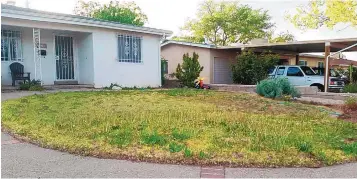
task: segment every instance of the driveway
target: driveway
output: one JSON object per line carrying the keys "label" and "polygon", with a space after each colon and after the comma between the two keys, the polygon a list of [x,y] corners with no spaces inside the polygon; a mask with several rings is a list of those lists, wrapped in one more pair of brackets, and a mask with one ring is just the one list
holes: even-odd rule
{"label": "driveway", "polygon": [[[101,159],[90,157],[85,157],[73,155],[66,153],[48,149],[41,148],[37,146],[19,141],[4,133],[1,133],[1,177],[11,178],[12,177],[54,177],[58,178],[63,177],[79,178],[86,177],[108,177],[112,178],[123,177],[169,178],[198,178],[203,175],[207,177],[211,176],[231,178],[236,177],[252,177],[256,178],[271,177],[297,177],[301,178],[318,177],[331,177],[335,178],[348,177],[348,178],[357,177],[357,163],[347,164],[314,169],[310,168],[280,168],[276,169],[264,168],[230,168],[220,169],[195,166],[156,164],[141,162],[134,162],[123,160]],[[6,100],[34,94],[33,92],[16,92],[12,93],[1,93],[2,101]],[[216,174],[221,171],[223,174]],[[203,172],[211,173],[207,175]]]}

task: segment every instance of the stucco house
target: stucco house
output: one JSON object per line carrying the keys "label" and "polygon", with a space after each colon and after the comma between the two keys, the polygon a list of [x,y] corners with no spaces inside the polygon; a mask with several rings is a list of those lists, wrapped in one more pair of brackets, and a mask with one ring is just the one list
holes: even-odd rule
{"label": "stucco house", "polygon": [[173,32],[169,31],[145,27],[140,27],[83,17],[65,14],[47,12],[7,5],[2,4],[1,9],[1,81],[2,85],[11,85],[11,75],[9,67],[10,64],[16,62],[23,64],[25,72],[31,72],[31,79],[41,80],[43,85],[66,84],[87,84],[99,88],[110,85],[112,83],[116,83],[122,86],[131,87],[135,86],[140,87],[157,87],[161,85],[160,41],[166,36],[170,36]]}
{"label": "stucco house", "polygon": [[[199,62],[204,68],[200,75],[204,78],[204,83],[215,84],[229,84],[233,83],[232,79],[231,66],[238,54],[240,54],[244,47],[221,47],[208,44],[203,44],[184,42],[169,40],[164,42],[161,46],[161,57],[167,60],[167,75],[175,72],[178,63],[182,63],[182,58],[183,54],[188,53],[192,56],[193,52],[198,53],[199,57]],[[325,59],[322,55],[303,54],[303,53],[298,54],[286,53],[282,52],[278,53],[280,57],[280,65],[300,65],[314,67],[318,67],[323,68]],[[341,66],[344,67],[348,65],[352,64],[357,66],[357,61],[348,60],[344,59],[343,60],[339,59],[340,60],[331,60],[329,64],[333,67]],[[258,52],[264,51],[258,48],[253,49]],[[298,55],[298,58],[295,57]]]}

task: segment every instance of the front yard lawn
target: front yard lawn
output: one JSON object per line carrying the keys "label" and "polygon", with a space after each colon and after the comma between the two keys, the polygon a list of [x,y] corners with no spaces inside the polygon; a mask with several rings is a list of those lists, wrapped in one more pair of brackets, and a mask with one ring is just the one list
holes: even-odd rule
{"label": "front yard lawn", "polygon": [[89,155],[107,158],[116,158],[171,163],[200,164],[216,164],[234,166],[253,166],[257,167],[280,166],[302,166],[315,167],[357,160],[357,123],[349,123],[329,116],[329,109],[317,106],[287,102],[270,100],[251,94],[182,89],[171,90],[132,90],[126,91],[72,92],[30,96],[20,99],[7,101],[2,103],[2,122],[3,128],[42,146],[61,150],[83,155]]}

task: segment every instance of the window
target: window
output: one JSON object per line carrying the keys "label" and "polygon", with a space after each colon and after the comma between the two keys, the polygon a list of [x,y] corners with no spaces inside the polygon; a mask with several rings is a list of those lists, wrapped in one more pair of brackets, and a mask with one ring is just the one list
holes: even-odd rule
{"label": "window", "polygon": [[168,74],[168,61],[166,60],[162,60],[161,66],[162,64],[162,70],[164,74]]}
{"label": "window", "polygon": [[141,63],[142,62],[141,47],[142,42],[141,41],[141,37],[139,37],[128,35],[118,35],[118,58],[119,62],[137,63]]}
{"label": "window", "polygon": [[305,60],[299,60],[299,64],[297,65],[302,66],[307,66],[307,61]]}
{"label": "window", "polygon": [[1,61],[21,61],[23,60],[22,55],[22,46],[21,33],[18,31],[5,30],[1,30]]}
{"label": "window", "polygon": [[319,63],[318,61],[318,67],[320,68],[324,68],[324,62],[320,61]]}
{"label": "window", "polygon": [[314,71],[309,67],[305,66],[301,66],[303,67],[300,67],[305,74],[308,75],[316,75],[315,71]]}
{"label": "window", "polygon": [[287,76],[304,76],[300,69],[301,68],[295,67],[289,67],[287,71]]}
{"label": "window", "polygon": [[285,67],[279,67],[278,72],[277,70],[277,75],[284,75],[285,71]]}

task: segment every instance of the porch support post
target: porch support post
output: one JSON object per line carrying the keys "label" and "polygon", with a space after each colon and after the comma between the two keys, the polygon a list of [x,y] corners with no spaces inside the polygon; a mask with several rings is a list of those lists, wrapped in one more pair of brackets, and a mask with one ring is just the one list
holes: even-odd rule
{"label": "porch support post", "polygon": [[295,65],[298,65],[299,63],[299,54],[296,54],[295,59]]}
{"label": "porch support post", "polygon": [[326,42],[325,45],[325,63],[324,61],[325,67],[324,83],[325,88],[325,92],[327,92],[329,84],[329,76],[330,70],[329,66],[331,66],[327,63],[327,59],[330,54],[330,42]]}
{"label": "porch support post", "polygon": [[[40,50],[41,48],[41,44],[40,37],[41,37],[40,33],[40,29],[38,28],[33,28],[33,36],[34,54],[34,58],[35,72],[34,77],[35,75],[35,80],[39,80],[41,81],[41,85],[43,84],[42,79],[42,71],[41,54]],[[39,78],[41,79],[38,79]]]}

